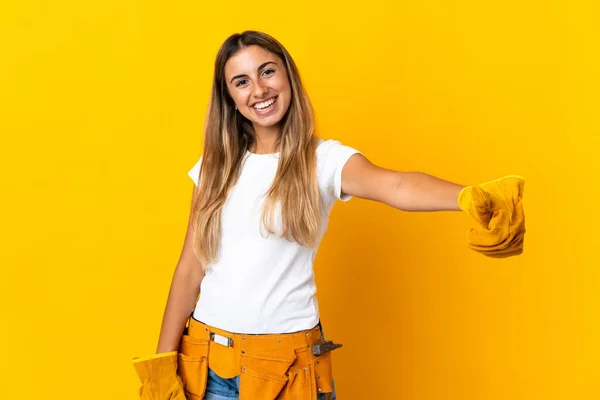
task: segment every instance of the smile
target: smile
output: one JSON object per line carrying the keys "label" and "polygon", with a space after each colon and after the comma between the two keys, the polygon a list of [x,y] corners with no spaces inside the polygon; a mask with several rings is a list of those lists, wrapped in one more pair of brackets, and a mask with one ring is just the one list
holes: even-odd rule
{"label": "smile", "polygon": [[254,104],[255,105],[251,106],[255,111],[257,114],[262,115],[266,114],[273,110],[274,110],[275,106],[273,105],[276,103],[278,96],[276,96],[272,98],[262,102]]}

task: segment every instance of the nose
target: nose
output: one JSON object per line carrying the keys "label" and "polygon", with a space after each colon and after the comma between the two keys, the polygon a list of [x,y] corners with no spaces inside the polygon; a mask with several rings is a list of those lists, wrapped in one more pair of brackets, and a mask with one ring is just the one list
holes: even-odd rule
{"label": "nose", "polygon": [[254,96],[259,99],[263,98],[268,92],[268,87],[260,83],[258,83],[255,85],[254,92]]}

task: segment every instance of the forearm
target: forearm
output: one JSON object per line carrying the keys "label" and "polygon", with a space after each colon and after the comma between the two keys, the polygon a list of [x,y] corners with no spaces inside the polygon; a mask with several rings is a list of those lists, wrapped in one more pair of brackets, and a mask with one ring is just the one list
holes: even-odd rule
{"label": "forearm", "polygon": [[179,342],[185,326],[185,324],[193,309],[199,293],[201,278],[195,277],[179,268],[174,274],[170,289],[164,313],[156,354],[177,350],[179,346]]}
{"label": "forearm", "polygon": [[464,186],[450,182],[422,172],[414,171],[416,172],[398,172],[398,179],[392,200],[391,206],[404,211],[460,211],[458,204],[458,195]]}

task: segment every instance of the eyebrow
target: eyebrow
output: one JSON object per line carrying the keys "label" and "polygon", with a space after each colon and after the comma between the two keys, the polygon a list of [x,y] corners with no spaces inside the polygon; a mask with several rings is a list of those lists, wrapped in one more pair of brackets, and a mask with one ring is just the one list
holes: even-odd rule
{"label": "eyebrow", "polygon": [[[257,69],[257,71],[259,71],[269,64],[272,64],[270,63],[277,65],[277,63],[273,61],[267,61],[259,66]],[[244,77],[248,77],[248,75],[244,74],[239,74],[241,75],[237,75],[232,78],[231,77],[230,83],[234,81],[233,80]]]}

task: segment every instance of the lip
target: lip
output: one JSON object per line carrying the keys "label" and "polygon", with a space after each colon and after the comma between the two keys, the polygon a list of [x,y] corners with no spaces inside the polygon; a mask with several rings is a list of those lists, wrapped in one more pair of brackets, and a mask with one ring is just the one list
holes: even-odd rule
{"label": "lip", "polygon": [[275,99],[275,102],[268,107],[264,110],[258,110],[251,106],[250,107],[256,114],[262,117],[265,116],[269,115],[275,111],[276,109],[277,102],[278,98],[278,95],[275,96],[255,103],[252,105],[259,103],[270,100],[271,99]]}
{"label": "lip", "polygon": [[255,107],[253,106],[259,103],[262,103],[275,98],[279,96],[277,95],[275,95],[271,97],[263,100],[257,101],[254,103],[249,106],[251,107]]}

